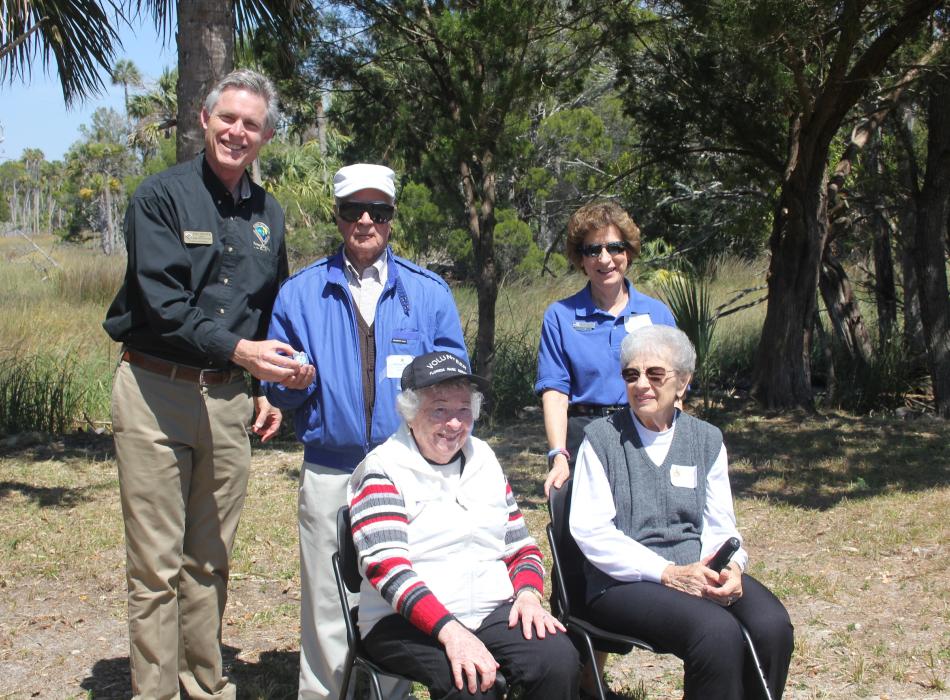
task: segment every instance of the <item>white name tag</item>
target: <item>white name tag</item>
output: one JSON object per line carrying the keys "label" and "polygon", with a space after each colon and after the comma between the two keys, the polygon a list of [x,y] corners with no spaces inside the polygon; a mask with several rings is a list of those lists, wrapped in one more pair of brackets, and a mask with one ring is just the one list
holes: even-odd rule
{"label": "white name tag", "polygon": [[673,464],[670,469],[670,479],[673,486],[685,488],[696,488],[697,470],[697,466],[686,466]]}
{"label": "white name tag", "polygon": [[653,325],[649,314],[635,314],[626,318],[624,325],[628,334],[639,328]]}
{"label": "white name tag", "polygon": [[388,355],[386,362],[386,374],[387,378],[401,379],[404,369],[413,359],[413,355]]}
{"label": "white name tag", "polygon": [[213,242],[213,234],[209,231],[199,231],[185,230],[183,233],[183,240],[185,244],[202,245],[211,245]]}

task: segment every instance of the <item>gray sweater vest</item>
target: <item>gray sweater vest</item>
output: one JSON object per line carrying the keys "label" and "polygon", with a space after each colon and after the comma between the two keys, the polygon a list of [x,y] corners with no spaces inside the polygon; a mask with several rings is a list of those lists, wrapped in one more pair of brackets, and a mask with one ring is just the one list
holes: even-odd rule
{"label": "gray sweater vest", "polygon": [[[617,512],[613,522],[619,530],[659,555],[681,566],[699,561],[701,549],[700,541],[706,497],[706,478],[722,447],[722,434],[714,426],[684,413],[677,415],[672,443],[664,461],[659,467],[650,460],[641,442],[630,411],[620,411],[607,418],[596,420],[587,426],[585,434],[604,467]],[[586,562],[587,600],[592,600],[618,582]],[[678,483],[683,483],[684,475],[694,471],[695,487],[674,485],[674,471]]]}

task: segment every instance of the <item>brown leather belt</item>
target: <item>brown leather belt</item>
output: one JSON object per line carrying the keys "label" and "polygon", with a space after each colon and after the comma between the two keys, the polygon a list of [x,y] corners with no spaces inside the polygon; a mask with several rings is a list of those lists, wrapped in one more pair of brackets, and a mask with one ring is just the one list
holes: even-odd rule
{"label": "brown leather belt", "polygon": [[222,385],[243,379],[244,373],[242,369],[201,369],[186,365],[177,364],[132,350],[127,349],[121,354],[121,359],[145,370],[166,376],[172,379],[193,382],[203,386]]}

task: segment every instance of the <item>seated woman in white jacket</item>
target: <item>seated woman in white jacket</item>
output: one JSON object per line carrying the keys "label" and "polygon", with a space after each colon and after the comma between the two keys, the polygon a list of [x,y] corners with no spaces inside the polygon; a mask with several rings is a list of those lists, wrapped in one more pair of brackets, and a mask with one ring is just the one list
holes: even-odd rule
{"label": "seated woman in white jacket", "polygon": [[364,580],[360,591],[359,624],[366,648],[379,665],[427,685],[432,698],[495,697],[493,686],[499,667],[510,684],[522,687],[524,699],[553,700],[577,697],[579,657],[559,622],[542,608],[543,580],[541,553],[528,531],[502,470],[489,445],[469,434],[480,410],[482,378],[471,374],[465,362],[447,351],[417,356],[404,370],[397,405],[404,422],[389,440],[372,451],[353,473],[349,490],[353,535]]}

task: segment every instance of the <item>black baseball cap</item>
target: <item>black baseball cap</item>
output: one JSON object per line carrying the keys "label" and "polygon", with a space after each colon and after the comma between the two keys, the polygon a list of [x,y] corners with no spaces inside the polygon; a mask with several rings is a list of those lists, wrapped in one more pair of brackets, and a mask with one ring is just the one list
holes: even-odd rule
{"label": "black baseball cap", "polygon": [[404,369],[401,379],[401,386],[402,390],[411,389],[420,389],[453,379],[469,379],[481,389],[486,390],[489,383],[482,377],[472,374],[464,360],[450,352],[442,351],[428,353],[414,358]]}

